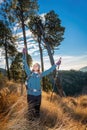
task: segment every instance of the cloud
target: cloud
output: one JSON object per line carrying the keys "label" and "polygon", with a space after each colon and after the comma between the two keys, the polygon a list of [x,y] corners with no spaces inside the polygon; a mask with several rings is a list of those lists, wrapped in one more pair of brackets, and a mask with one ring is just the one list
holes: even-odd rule
{"label": "cloud", "polygon": [[[78,70],[82,67],[87,66],[87,52],[84,52],[84,55],[78,56],[79,55],[75,56],[71,55],[66,55],[62,54],[61,57],[62,55],[62,62],[60,66],[60,70],[68,70],[73,69]],[[40,63],[40,54],[38,44],[32,33],[31,34],[30,30],[26,30],[27,43],[28,47],[28,53],[32,56],[33,60],[33,63],[37,62]],[[18,48],[17,48],[19,52],[22,52],[23,46],[24,48],[23,34],[21,30],[19,29],[17,32],[17,33],[14,33],[21,39],[16,43],[18,44]],[[46,50],[45,49],[43,53],[44,55],[44,62],[45,70],[51,67],[50,60],[48,54]],[[5,67],[5,64],[4,66],[5,62],[4,57],[3,57],[2,56],[0,52],[0,58],[1,57],[0,60],[0,67]],[[58,51],[56,51],[56,53],[54,55],[54,61],[57,62],[57,61],[60,57],[60,54],[59,56]],[[14,31],[16,32],[16,31],[17,27],[14,27]],[[44,20],[44,14],[41,15]],[[18,27],[18,24],[17,25]],[[1,53],[1,50],[0,51]]]}
{"label": "cloud", "polygon": [[2,58],[0,58],[0,68],[5,68],[6,66],[4,57]]}
{"label": "cloud", "polygon": [[[78,70],[83,67],[86,66],[87,66],[87,55],[86,54],[84,55],[79,56],[67,55],[62,55],[62,61],[60,66],[60,70],[70,70],[71,69]],[[37,62],[40,63],[40,55],[39,50],[37,44],[30,43],[32,44],[28,44],[28,51],[31,56],[32,56],[33,60],[33,64]],[[43,53],[45,54],[44,57],[44,64],[45,70],[46,70],[51,67],[51,65],[49,57],[46,51]],[[1,53],[2,52],[0,48],[0,67],[3,68],[5,67],[5,62],[4,58],[1,54]],[[59,55],[55,54],[54,53],[54,58],[55,64],[57,62],[60,57]],[[22,51],[24,45],[22,44],[20,44],[18,49],[21,51]]]}
{"label": "cloud", "polygon": [[[62,70],[69,70],[73,69],[74,70],[78,70],[83,67],[86,66],[87,66],[87,55],[75,56],[63,55],[62,57],[62,61],[59,69]],[[48,55],[46,56],[44,56],[44,62],[45,70],[46,70],[51,67],[51,65],[50,60]],[[55,64],[57,62],[60,57],[59,55],[54,55]],[[34,60],[36,61],[34,62],[39,62],[40,64],[40,60],[38,58]]]}
{"label": "cloud", "polygon": [[[86,66],[87,66],[87,55],[76,56],[72,56],[66,55],[67,56],[63,55],[62,58],[61,69],[66,70],[68,70],[73,69],[78,70],[83,67]],[[55,56],[56,61],[57,59],[57,57]]]}

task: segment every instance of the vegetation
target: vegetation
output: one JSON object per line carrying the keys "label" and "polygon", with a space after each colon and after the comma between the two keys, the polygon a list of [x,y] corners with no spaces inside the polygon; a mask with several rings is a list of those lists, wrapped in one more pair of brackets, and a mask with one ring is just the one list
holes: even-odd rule
{"label": "vegetation", "polygon": [[84,72],[72,70],[70,71],[61,71],[59,74],[59,75],[61,78],[61,83],[63,87],[64,91],[66,94],[66,95],[70,96],[74,96],[81,95],[82,94],[82,90],[85,89],[83,88],[87,86],[87,72]]}
{"label": "vegetation", "polygon": [[[85,91],[85,90],[87,86],[87,72],[76,71],[74,70],[66,71],[68,70],[64,71],[60,70],[62,71],[58,71],[58,73],[57,77],[60,77],[57,79],[58,83],[60,82],[59,86],[60,85],[62,85],[63,89],[64,92],[66,96],[78,96],[84,93],[87,93],[87,91]],[[43,89],[46,91],[50,91],[52,90],[58,94],[59,94],[59,87],[57,87],[53,79],[53,75],[51,72],[51,74],[47,76],[47,80],[46,78],[45,81],[47,88]]]}
{"label": "vegetation", "polygon": [[[10,68],[10,70],[11,78],[15,80],[16,81],[22,81],[22,79],[24,83],[26,76],[26,75],[23,69],[22,57],[22,53],[18,53],[15,57],[15,58],[12,62]],[[28,63],[30,67],[32,64],[32,59],[30,55],[28,55]]]}
{"label": "vegetation", "polygon": [[8,1],[4,1],[2,4],[1,10],[2,9],[4,13],[1,14],[5,17],[6,17],[8,24],[9,22],[11,27],[12,27],[11,25],[16,26],[17,22],[18,23],[20,28],[22,28],[23,36],[24,44],[26,47],[27,48],[26,33],[26,21],[28,20],[29,16],[34,15],[37,11],[38,9],[37,0],[26,0],[26,3],[25,0],[12,0]]}
{"label": "vegetation", "polygon": [[[85,90],[87,85],[87,72],[75,71],[76,70],[71,70],[69,71],[59,71],[58,74],[59,78],[60,76],[60,81],[59,81],[63,88],[64,93],[65,91],[66,96],[78,96],[84,93],[87,93]],[[20,55],[19,53],[13,62],[10,68],[10,73],[12,74],[10,74],[13,80],[14,79],[15,81],[19,81],[22,82],[23,79],[23,83],[24,83],[26,76],[24,72],[22,72],[23,70],[22,71],[21,52]],[[54,93],[55,91],[58,95],[59,93],[59,89],[55,84],[54,86],[53,74],[48,75],[50,76],[45,77],[45,86],[43,89],[43,82],[41,82],[43,90],[47,92],[54,90]],[[30,61],[29,59],[29,63],[32,63],[32,60],[29,56]],[[1,85],[0,87],[1,89]]]}
{"label": "vegetation", "polygon": [[47,93],[43,92],[42,95],[41,114],[40,119],[36,119],[33,121],[28,121],[27,118],[27,105],[26,94],[26,90],[23,96],[20,96],[20,94],[18,90],[19,87],[20,89],[20,85],[17,84],[7,80],[4,84],[6,86],[1,90],[0,91],[0,129],[5,130],[20,130],[18,129],[25,130],[32,130],[30,129],[37,130],[77,130],[86,130],[87,128],[87,96],[85,95],[80,96],[76,97],[61,97],[55,94],[54,93],[51,101],[50,102],[51,94],[53,93]]}
{"label": "vegetation", "polygon": [[53,55],[52,55],[56,47],[58,48],[58,47],[63,39],[63,35],[64,35],[65,28],[61,26],[61,21],[58,16],[54,11],[51,11],[45,15],[44,18],[44,23],[43,20],[40,16],[34,16],[30,17],[29,25],[30,29],[34,35],[37,39],[38,43],[43,45],[44,42],[45,45],[43,46],[47,49],[48,53],[48,54],[50,58],[51,65],[55,64],[54,63]]}
{"label": "vegetation", "polygon": [[[10,1],[3,0],[3,1],[0,5],[0,14],[3,19],[0,23],[0,48],[4,49],[7,69],[8,79],[1,73],[0,74],[0,130],[20,130],[18,129],[25,130],[53,130],[51,129],[58,130],[86,130],[87,124],[87,96],[82,94],[84,89],[86,93],[87,91],[87,72],[75,71],[74,70],[68,71],[59,71],[57,76],[56,81],[58,81],[54,89],[56,93],[52,93],[52,86],[54,83],[54,74],[50,75],[44,79],[45,83],[45,89],[43,89],[47,92],[46,94],[43,90],[42,95],[41,114],[40,119],[36,119],[32,122],[27,120],[27,109],[26,90],[24,84],[23,84],[26,77],[24,70],[23,72],[22,59],[22,53],[17,52],[17,48],[14,44],[19,41],[14,36],[13,27],[17,27],[16,26],[17,23],[22,30],[23,34],[23,39],[25,47],[27,48],[26,33],[26,26],[29,28],[37,39],[40,51],[42,68],[42,72],[44,70],[43,59],[43,48],[47,49],[51,64],[52,66],[54,63],[54,57],[53,59],[54,50],[57,49],[63,39],[65,28],[61,26],[61,20],[60,20],[58,15],[53,11],[48,12],[44,17],[44,23],[42,17],[35,14],[37,14],[38,7],[37,0],[24,0],[8,0]],[[60,97],[57,93],[56,87],[57,88],[59,92],[60,82],[63,87],[64,92],[66,93],[66,97]],[[29,65],[29,67],[32,63],[32,57],[29,55],[27,55],[27,61]],[[30,20],[27,26],[27,20]],[[9,65],[9,58],[11,62]],[[10,81],[7,80],[9,79]]]}
{"label": "vegetation", "polygon": [[9,58],[14,56],[17,52],[15,45],[15,37],[13,37],[12,31],[10,29],[7,25],[5,25],[3,21],[0,21],[0,31],[1,29],[0,34],[0,47],[4,50],[5,54],[6,65],[7,69],[8,79],[10,80],[9,64],[8,60]]}
{"label": "vegetation", "polygon": [[[65,28],[61,26],[61,21],[58,16],[54,11],[51,11],[45,15],[44,18],[44,23],[40,16],[33,16],[30,18],[29,25],[30,29],[34,35],[36,37],[39,44],[39,47],[41,59],[42,70],[42,72],[44,67],[43,62],[43,56],[42,47],[41,47],[43,44],[44,42],[44,48],[46,48],[48,53],[51,65],[54,65],[54,60],[53,55],[55,48],[59,46],[61,41],[63,40],[63,36]],[[64,96],[62,91],[62,87],[61,86],[61,91],[59,90],[61,96]],[[56,74],[56,69],[53,74],[53,78],[54,78]],[[56,83],[57,85],[57,80],[55,81]]]}
{"label": "vegetation", "polygon": [[[22,29],[24,45],[25,45],[27,51],[27,55],[28,54],[27,45],[26,29],[30,29],[34,35],[37,39],[39,47],[41,59],[42,71],[44,71],[43,58],[43,54],[41,45],[42,45],[43,42],[45,45],[44,49],[45,48],[47,49],[49,57],[52,66],[53,64],[54,66],[54,60],[53,55],[55,47],[56,49],[60,44],[60,42],[64,39],[63,37],[65,29],[65,28],[61,26],[61,20],[60,20],[58,15],[53,11],[51,11],[44,16],[45,20],[44,23],[40,16],[37,15],[38,7],[37,0],[26,0],[26,3],[25,0],[12,0],[8,1],[3,1],[1,4],[0,9],[1,9],[3,13],[1,13],[1,14],[3,18],[3,23],[6,25],[10,25],[8,26],[11,33],[14,34],[13,27],[16,27],[16,24]],[[10,77],[9,66],[12,68],[13,65],[9,65],[8,62],[7,48],[7,44],[5,40],[5,42],[6,60],[8,76],[8,77],[10,81]],[[15,59],[16,56],[14,55],[13,54],[12,59]],[[45,87],[44,82],[45,82],[43,78],[43,88]],[[17,38],[15,42],[18,42],[18,40]],[[19,73],[15,73],[17,77],[18,74]],[[12,46],[11,45],[11,50],[13,50]],[[27,25],[27,21],[29,21],[28,23],[28,27]],[[28,60],[28,55],[27,56],[27,62]],[[3,28],[1,28],[2,30],[3,33]],[[13,78],[15,77],[11,75]],[[5,36],[4,33],[3,36]],[[13,64],[13,60],[12,63]],[[29,28],[26,28],[27,27]],[[11,42],[12,44],[12,41]],[[56,73],[56,70],[55,71]],[[55,74],[54,75],[55,77]]]}

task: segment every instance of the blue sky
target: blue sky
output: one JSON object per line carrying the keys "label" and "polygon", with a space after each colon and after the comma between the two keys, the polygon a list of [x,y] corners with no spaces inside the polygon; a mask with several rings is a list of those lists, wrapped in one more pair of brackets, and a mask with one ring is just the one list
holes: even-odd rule
{"label": "blue sky", "polygon": [[[70,65],[69,68],[70,69],[79,69],[79,68],[87,65],[87,0],[43,0],[39,0],[39,7],[40,5],[39,14],[41,14],[46,13],[50,11],[50,10],[54,10],[59,16],[59,17],[61,20],[61,25],[65,27],[64,40],[62,41],[58,51],[55,51],[55,55],[59,54],[58,55],[58,56],[60,55],[64,58],[61,60],[64,60],[63,65],[62,68],[68,69],[68,67],[64,67],[66,66],[64,64],[69,65]],[[65,61],[66,60],[68,61]]]}
{"label": "blue sky", "polygon": [[[60,67],[61,70],[67,70],[74,69],[78,70],[82,67],[87,66],[87,0],[40,0],[38,1],[39,5],[39,14],[42,15],[49,12],[49,11],[53,10],[58,14],[61,21],[61,25],[65,27],[64,40],[62,41],[60,47],[59,45],[59,50],[56,50],[54,56],[55,63],[59,58],[61,55],[62,57],[62,63]],[[33,60],[33,62],[40,62],[40,56],[38,52],[38,44],[36,44],[34,38],[33,40],[33,36],[29,30],[26,33],[28,37],[29,35],[28,42],[28,51],[31,56],[32,56]],[[44,51],[44,59],[45,69],[49,68],[51,66],[50,63],[48,55],[46,51]],[[18,49],[20,51],[22,51],[23,46],[23,42],[19,42]],[[3,59],[1,56],[0,61],[0,68],[6,62],[1,60]],[[19,34],[21,38],[22,37],[22,33],[23,32],[19,31],[18,36]],[[16,29],[14,26],[14,30]]]}
{"label": "blue sky", "polygon": [[76,55],[81,54],[81,55],[85,53],[87,49],[87,1],[85,0],[49,0],[51,1],[46,0],[42,1],[43,0],[39,0],[40,9],[39,11],[40,15],[42,13],[50,12],[48,11],[53,10],[59,15],[59,17],[61,20],[61,25],[65,27],[64,41],[61,44],[60,50],[61,49],[62,49],[61,52],[62,50],[65,54]]}

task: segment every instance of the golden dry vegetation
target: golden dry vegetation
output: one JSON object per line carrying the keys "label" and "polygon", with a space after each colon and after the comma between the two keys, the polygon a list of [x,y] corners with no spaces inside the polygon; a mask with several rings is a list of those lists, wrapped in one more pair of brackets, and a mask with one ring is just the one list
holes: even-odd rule
{"label": "golden dry vegetation", "polygon": [[11,82],[6,82],[5,85],[7,86],[0,90],[0,130],[87,130],[87,95],[82,95],[78,97],[64,97],[62,98],[55,94],[53,94],[52,99],[51,101],[51,94],[53,93],[47,93],[43,92],[42,95],[41,114],[39,119],[35,119],[34,121],[28,121],[27,118],[27,104],[26,95],[26,91],[24,88],[24,93],[21,97],[20,95],[20,91],[17,90],[19,89],[20,90],[20,84],[15,83]]}

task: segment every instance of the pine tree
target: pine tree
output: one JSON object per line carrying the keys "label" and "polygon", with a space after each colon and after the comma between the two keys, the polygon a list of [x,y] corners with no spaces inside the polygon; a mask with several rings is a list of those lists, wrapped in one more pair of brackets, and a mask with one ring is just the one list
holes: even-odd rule
{"label": "pine tree", "polygon": [[5,54],[6,65],[7,69],[8,79],[10,80],[9,66],[8,60],[9,56],[12,56],[16,54],[17,52],[16,48],[15,47],[15,43],[14,45],[15,41],[15,38],[13,36],[11,31],[9,27],[4,24],[3,21],[0,21],[0,47],[4,48]]}

